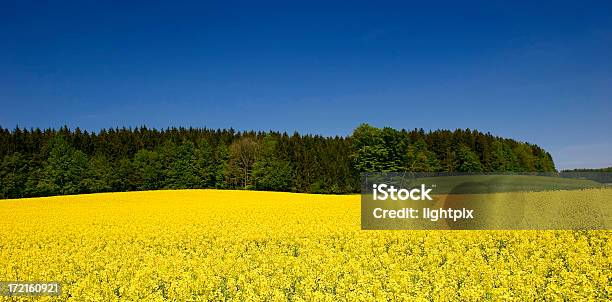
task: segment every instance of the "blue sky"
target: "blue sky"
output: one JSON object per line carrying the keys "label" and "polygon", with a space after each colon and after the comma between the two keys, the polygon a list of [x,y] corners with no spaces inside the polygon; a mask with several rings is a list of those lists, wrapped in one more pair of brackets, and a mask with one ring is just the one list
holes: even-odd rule
{"label": "blue sky", "polygon": [[504,1],[415,3],[370,1],[317,2],[308,0],[301,3],[253,1],[137,2],[81,1],[37,4],[26,1],[0,1],[0,125],[4,127],[80,127],[86,129],[145,125],[153,127],[183,126],[288,131],[328,135],[347,135],[360,123],[367,122],[380,127],[439,129],[471,128],[538,144],[551,152],[559,168],[612,166],[612,2]]}

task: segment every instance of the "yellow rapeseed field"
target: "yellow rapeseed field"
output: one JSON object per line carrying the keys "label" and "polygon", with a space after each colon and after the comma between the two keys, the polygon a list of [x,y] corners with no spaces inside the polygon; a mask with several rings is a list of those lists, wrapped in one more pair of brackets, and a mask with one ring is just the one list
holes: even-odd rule
{"label": "yellow rapeseed field", "polygon": [[33,300],[104,301],[209,301],[225,300],[248,301],[436,301],[458,300],[463,301],[610,300],[612,296],[612,251],[610,231],[360,231],[360,197],[241,191],[185,190],[99,194],[0,201],[0,280],[54,280],[62,282],[63,295],[59,298],[29,298]]}

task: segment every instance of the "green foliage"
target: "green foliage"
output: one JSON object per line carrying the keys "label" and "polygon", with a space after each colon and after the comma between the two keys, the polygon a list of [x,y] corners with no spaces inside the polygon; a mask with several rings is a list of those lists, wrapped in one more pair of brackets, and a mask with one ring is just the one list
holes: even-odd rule
{"label": "green foliage", "polygon": [[87,175],[83,180],[84,185],[88,192],[107,192],[113,190],[113,185],[117,177],[113,169],[107,159],[104,155],[96,155],[91,157],[88,164]]}
{"label": "green foliage", "polygon": [[377,172],[386,171],[386,165],[385,161],[388,156],[388,151],[385,146],[382,137],[380,129],[371,126],[367,124],[362,124],[354,130],[352,135],[353,149],[352,159],[354,165],[359,172]]}
{"label": "green foliage", "polygon": [[188,141],[177,146],[177,145],[170,143],[165,144],[161,149],[164,176],[165,181],[164,188],[175,189],[198,188],[202,186],[203,180],[200,174],[204,172],[198,163],[197,152],[193,143]]}
{"label": "green foliage", "polygon": [[609,167],[605,168],[594,168],[596,169],[590,168],[583,168],[567,170],[563,170],[562,172],[612,172],[612,167]]}
{"label": "green foliage", "polygon": [[229,154],[228,173],[230,182],[235,186],[239,186],[245,189],[252,188],[252,176],[253,166],[255,162],[258,151],[258,145],[251,137],[242,137],[231,144],[229,148]]}
{"label": "green foliage", "polygon": [[18,198],[26,195],[25,188],[27,180],[27,164],[25,159],[21,153],[17,152],[5,156],[0,164],[0,198]]}
{"label": "green foliage", "polygon": [[397,130],[389,128],[379,129],[366,124],[362,124],[354,130],[352,137],[353,147],[353,152],[351,156],[355,168],[361,172],[387,172],[402,171],[406,167],[402,167],[402,163],[405,157],[405,139],[402,138]]}
{"label": "green foliage", "polygon": [[88,162],[87,155],[80,150],[76,150],[64,140],[61,136],[57,136],[49,142],[50,152],[49,156],[43,165],[41,170],[40,179],[35,189],[42,195],[71,194],[77,194],[88,191],[85,181],[88,171]]}
{"label": "green foliage", "polygon": [[113,179],[112,183],[113,185],[113,191],[130,191],[137,190],[142,182],[141,175],[134,162],[127,158],[122,158],[114,165],[116,173],[116,179]]}
{"label": "green foliage", "polygon": [[190,188],[245,188],[316,193],[351,193],[360,191],[360,172],[507,171],[555,171],[554,163],[549,153],[535,145],[497,137],[473,130],[438,130],[426,133],[423,129],[399,130],[388,128],[381,129],[362,123],[350,137],[329,137],[271,132],[236,132],[231,129],[225,130],[172,128],[159,130],[142,127],[134,129],[104,129],[96,133],[63,127],[57,130],[0,129],[0,198],[10,198],[94,192]]}
{"label": "green foliage", "polygon": [[352,137],[353,143],[350,157],[355,169],[360,172],[398,172],[402,171],[421,172],[476,172],[509,171],[520,172],[535,171],[545,172],[556,171],[550,154],[546,152],[537,146],[496,137],[467,129],[454,131],[442,130],[426,133],[421,129],[415,129],[409,132],[395,130],[388,128],[379,129],[363,123],[354,132]]}
{"label": "green foliage", "polygon": [[457,155],[458,163],[459,161],[458,170],[460,172],[483,172],[483,166],[479,160],[478,155],[474,152],[468,147],[464,145],[461,145],[458,150]]}
{"label": "green foliage", "polygon": [[535,159],[532,153],[532,149],[526,144],[519,144],[513,148],[513,152],[516,156],[518,161],[518,170],[522,172],[535,171]]}
{"label": "green foliage", "polygon": [[255,182],[255,187],[260,190],[286,191],[290,190],[291,186],[292,173],[293,173],[291,165],[288,161],[280,159],[277,153],[277,141],[270,135],[266,135],[259,150],[259,154],[253,168],[253,175]]}
{"label": "green foliage", "polygon": [[497,171],[512,171],[513,166],[513,162],[516,162],[512,158],[511,154],[508,154],[507,151],[511,151],[506,148],[502,142],[498,141],[494,141],[492,144],[492,168]]}
{"label": "green foliage", "polygon": [[214,155],[211,168],[213,170],[212,175],[212,179],[214,182],[214,186],[211,187],[220,188],[226,188],[227,186],[226,180],[229,176],[228,169],[229,154],[229,150],[227,146],[221,143],[216,149]]}
{"label": "green foliage", "polygon": [[412,172],[435,172],[441,170],[441,163],[437,158],[435,153],[427,149],[427,145],[423,139],[420,139],[408,146],[407,151],[407,163],[406,170]]}
{"label": "green foliage", "polygon": [[212,147],[207,142],[203,142],[199,148],[194,150],[193,164],[194,172],[197,178],[197,180],[193,187],[196,188],[206,188],[215,186],[215,170],[214,155]]}
{"label": "green foliage", "polygon": [[136,174],[137,183],[136,184],[136,188],[140,190],[148,190],[159,189],[163,187],[163,182],[162,163],[159,154],[155,151],[150,151],[145,149],[141,149],[135,154],[133,162],[133,168]]}

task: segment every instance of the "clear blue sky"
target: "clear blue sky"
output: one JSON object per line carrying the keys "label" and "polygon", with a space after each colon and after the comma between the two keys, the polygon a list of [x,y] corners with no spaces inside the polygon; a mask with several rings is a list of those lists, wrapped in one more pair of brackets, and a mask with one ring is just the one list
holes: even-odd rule
{"label": "clear blue sky", "polygon": [[153,127],[182,126],[291,131],[328,135],[347,135],[361,122],[398,128],[471,128],[538,144],[551,152],[559,168],[612,166],[612,2],[558,1],[536,4],[525,1],[440,2],[431,5],[376,1],[339,3],[306,1],[302,3],[249,1],[181,2],[127,4],[122,1],[82,1],[36,4],[25,1],[1,1],[0,6],[0,125],[7,128],[78,126],[85,129],[146,125]]}

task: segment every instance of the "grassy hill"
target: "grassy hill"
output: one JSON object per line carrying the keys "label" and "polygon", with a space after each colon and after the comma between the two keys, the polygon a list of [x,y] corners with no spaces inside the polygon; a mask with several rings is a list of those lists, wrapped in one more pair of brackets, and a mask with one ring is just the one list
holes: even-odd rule
{"label": "grassy hill", "polygon": [[403,187],[409,187],[422,184],[423,183],[429,186],[436,185],[435,194],[445,194],[449,193],[458,194],[471,194],[505,192],[532,192],[556,190],[570,190],[594,188],[598,188],[605,185],[590,179],[567,178],[554,176],[520,175],[459,175],[428,177],[420,177],[419,174],[413,177],[396,174],[392,176],[384,177],[373,176],[367,180],[369,183],[382,182],[391,182]]}

